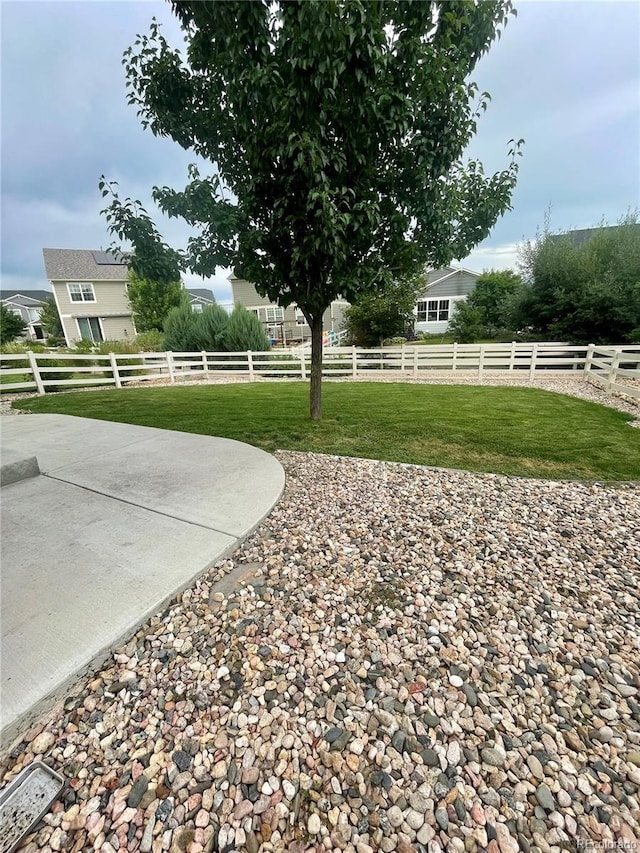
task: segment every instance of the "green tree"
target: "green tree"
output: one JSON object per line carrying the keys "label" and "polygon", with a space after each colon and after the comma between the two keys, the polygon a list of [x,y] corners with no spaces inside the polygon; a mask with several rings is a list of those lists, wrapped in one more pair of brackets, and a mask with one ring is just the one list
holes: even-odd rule
{"label": "green tree", "polygon": [[255,2],[176,0],[171,4],[185,34],[186,52],[171,48],[156,23],[124,55],[130,102],[155,135],[169,137],[211,164],[212,176],[202,176],[196,166],[189,167],[190,182],[184,191],[155,187],[152,198],[166,215],[182,217],[200,232],[182,253],[173,252],[162,240],[146,211],[132,199],[120,200],[113,185],[101,179],[102,194],[113,197],[105,212],[112,233],[133,244],[138,275],[154,279],[147,266],[167,272],[176,266],[209,276],[217,265],[227,265],[255,284],[258,292],[284,307],[295,301],[312,328],[310,407],[312,419],[321,418],[322,315],[338,294],[352,302],[364,291],[383,290],[391,281],[429,265],[437,268],[469,253],[508,208],[516,177],[520,143],[512,142],[506,169],[486,176],[481,163],[462,159],[490,97],[469,79],[480,57],[485,54],[513,11],[511,0],[404,2],[373,3],[366,0],[259,0]]}
{"label": "green tree", "polygon": [[525,283],[514,306],[515,321],[539,337],[557,339],[578,343],[617,343],[633,340],[635,330],[640,324],[640,226],[637,213],[630,213],[616,226],[602,225],[581,237],[572,232],[552,236],[547,224],[534,241],[527,241],[520,248],[520,264]]}
{"label": "green tree", "polygon": [[164,324],[165,339],[164,346],[166,350],[180,352],[196,352],[201,350],[201,337],[197,319],[185,294],[179,306],[171,309],[167,315]]}
{"label": "green tree", "polygon": [[413,313],[417,298],[424,289],[424,281],[421,274],[394,282],[381,292],[366,292],[359,296],[356,302],[347,309],[345,316],[345,328],[352,343],[359,346],[379,346],[384,339],[396,336],[405,336],[412,330],[414,318]]}
{"label": "green tree", "polygon": [[144,332],[163,329],[164,322],[171,309],[180,305],[184,291],[179,280],[167,281],[155,281],[138,277],[131,269],[129,273],[128,297],[132,309],[134,322],[137,332]]}
{"label": "green tree", "polygon": [[469,306],[478,311],[484,328],[480,337],[493,337],[498,330],[508,327],[507,316],[508,307],[514,295],[522,285],[522,280],[517,274],[510,270],[489,270],[483,272],[479,277],[473,291],[468,298]]}
{"label": "green tree", "polygon": [[244,352],[248,350],[257,352],[270,350],[270,344],[264,328],[258,317],[252,312],[247,310],[244,306],[237,304],[234,308],[222,333],[222,338],[224,349],[229,352]]}
{"label": "green tree", "polygon": [[470,299],[456,302],[454,310],[448,326],[448,332],[457,343],[473,343],[484,337],[486,333],[486,329],[482,311],[478,308],[471,304]]}
{"label": "green tree", "polygon": [[26,324],[18,314],[6,307],[4,303],[0,303],[0,344],[11,342],[22,334],[26,328]]}
{"label": "green tree", "polygon": [[223,337],[224,331],[229,322],[229,316],[225,310],[217,304],[207,306],[201,313],[194,313],[194,319],[196,334],[200,344],[200,349],[210,351],[218,351],[224,348]]}
{"label": "green tree", "polygon": [[60,338],[64,338],[63,328],[58,309],[53,297],[44,301],[40,316],[40,321],[43,329],[49,337]]}

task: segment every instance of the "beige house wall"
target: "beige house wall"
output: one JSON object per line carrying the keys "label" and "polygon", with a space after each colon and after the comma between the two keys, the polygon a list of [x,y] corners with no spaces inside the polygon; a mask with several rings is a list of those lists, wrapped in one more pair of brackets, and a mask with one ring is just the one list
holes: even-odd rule
{"label": "beige house wall", "polygon": [[[131,314],[126,287],[126,281],[107,281],[67,282],[53,281],[52,283],[60,313],[62,314],[77,315],[80,311],[82,316],[99,315],[103,312],[120,312],[124,314]],[[67,283],[75,284],[84,283],[92,283],[95,297],[95,302],[74,302],[70,299]]]}
{"label": "beige house wall", "polygon": [[[267,319],[267,308],[274,308],[278,306],[265,297],[261,297],[257,292],[253,284],[245,280],[230,277],[234,304],[241,304],[249,310],[255,311],[260,320],[268,327],[278,331],[277,339],[282,340],[283,326],[286,341],[307,340],[311,337],[310,327],[305,323],[301,325],[297,323],[297,306],[293,304],[284,309],[284,317],[282,322],[272,322]],[[344,327],[344,316],[349,304],[345,300],[335,300],[323,315],[323,331],[333,331],[338,332]]]}
{"label": "beige house wall", "polygon": [[[104,340],[132,340],[136,334],[126,289],[126,281],[112,280],[114,281],[86,281],[80,282],[52,281],[53,293],[59,312],[67,344],[71,345],[81,339],[77,319],[84,317],[97,317],[100,321]],[[95,301],[73,302],[69,295],[68,283],[90,283],[93,287]]]}

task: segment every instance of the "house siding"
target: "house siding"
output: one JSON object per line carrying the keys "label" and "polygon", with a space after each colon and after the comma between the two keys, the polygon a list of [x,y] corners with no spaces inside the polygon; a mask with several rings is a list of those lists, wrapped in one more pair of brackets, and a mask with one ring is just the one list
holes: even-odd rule
{"label": "house siding", "polygon": [[71,302],[66,281],[53,281],[52,285],[62,324],[67,345],[72,345],[81,339],[76,320],[79,317],[96,317],[100,318],[105,340],[120,340],[133,339],[136,334],[124,280],[101,281],[89,280],[94,288],[95,302]]}
{"label": "house siding", "polygon": [[267,297],[263,297],[258,294],[253,284],[245,280],[232,278],[231,283],[234,304],[240,304],[249,309],[259,307],[265,307],[274,304]]}
{"label": "house siding", "polygon": [[473,291],[478,277],[466,272],[459,272],[454,275],[430,287],[427,292],[429,298],[440,298],[464,296],[468,296]]}
{"label": "house siding", "polygon": [[[253,284],[245,280],[231,277],[231,284],[234,304],[240,304],[250,310],[257,310],[258,317],[267,326],[278,330],[277,340],[282,340],[282,323],[274,323],[267,321],[266,308],[278,306],[265,297],[261,297],[257,292]],[[298,325],[296,317],[297,306],[293,304],[284,309],[284,333],[287,341],[293,341],[308,340],[312,334],[308,324]],[[323,331],[340,331],[344,326],[344,316],[349,304],[342,300],[335,300],[323,315]]]}
{"label": "house siding", "polygon": [[70,299],[66,281],[56,281],[52,282],[61,315],[84,316],[98,316],[104,313],[114,312],[131,316],[131,310],[125,288],[126,281],[89,281],[93,286],[95,297],[95,302],[74,302]]}
{"label": "house siding", "polygon": [[[446,334],[457,303],[464,301],[474,289],[479,275],[470,271],[447,267],[439,270],[432,270],[426,275],[424,292],[418,297],[418,301],[449,299],[449,320],[444,321],[415,321],[414,328],[415,333],[440,334]],[[417,304],[414,313],[417,318]]]}

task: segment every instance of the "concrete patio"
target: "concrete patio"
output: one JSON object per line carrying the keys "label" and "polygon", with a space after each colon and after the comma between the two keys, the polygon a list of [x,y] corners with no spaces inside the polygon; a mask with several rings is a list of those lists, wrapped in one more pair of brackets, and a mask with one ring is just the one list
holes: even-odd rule
{"label": "concrete patio", "polygon": [[118,643],[211,564],[232,550],[257,526],[281,496],[285,480],[282,467],[272,456],[254,447],[231,440],[59,415],[31,415],[0,419],[2,461],[1,716],[2,740],[5,745],[84,671],[100,662]]}

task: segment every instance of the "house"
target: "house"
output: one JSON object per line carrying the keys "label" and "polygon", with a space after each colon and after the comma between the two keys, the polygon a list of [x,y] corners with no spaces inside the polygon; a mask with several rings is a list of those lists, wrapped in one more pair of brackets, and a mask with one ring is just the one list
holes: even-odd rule
{"label": "house", "polygon": [[596,235],[602,233],[609,234],[613,234],[618,231],[625,230],[640,237],[640,223],[630,222],[617,225],[605,225],[588,228],[572,230],[555,235],[551,235],[550,240],[557,242],[564,240],[569,240],[574,248],[578,248],[586,243]]}
{"label": "house", "polygon": [[9,290],[1,290],[0,299],[7,309],[20,316],[26,326],[23,336],[29,340],[43,340],[45,336],[40,320],[43,303],[53,296],[50,292],[42,290],[27,290],[18,292]]}
{"label": "house", "polygon": [[[43,252],[46,274],[52,286],[53,294],[60,316],[66,342],[69,347],[83,338],[98,343],[104,340],[125,340],[135,338],[136,331],[128,296],[128,270],[124,256],[110,252],[76,249],[54,249],[44,248]],[[204,306],[215,302],[212,291],[201,288],[188,291],[194,311],[202,311]]]}
{"label": "house", "polygon": [[186,289],[189,295],[192,308],[194,312],[200,313],[209,305],[215,304],[215,299],[211,290],[204,288]]}
{"label": "house", "polygon": [[442,334],[446,332],[457,303],[465,300],[473,290],[479,277],[480,273],[465,269],[448,266],[441,269],[427,271],[424,292],[417,301],[414,312],[415,320],[415,333]]}
{"label": "house", "polygon": [[[258,294],[253,284],[232,274],[229,278],[231,285],[234,305],[240,304],[253,313],[262,321],[270,338],[283,345],[311,340],[311,330],[301,310],[294,303],[285,309]],[[333,301],[323,316],[323,333],[339,333],[344,327],[344,316],[349,304],[346,300],[338,299]]]}

